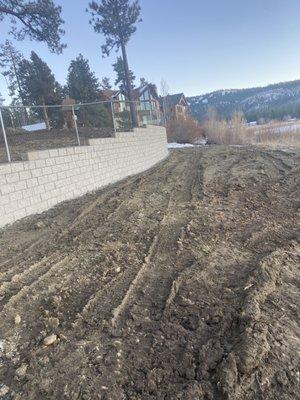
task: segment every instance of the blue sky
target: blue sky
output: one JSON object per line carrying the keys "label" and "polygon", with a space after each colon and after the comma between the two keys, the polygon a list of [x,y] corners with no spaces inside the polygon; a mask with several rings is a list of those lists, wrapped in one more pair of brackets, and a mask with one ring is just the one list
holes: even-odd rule
{"label": "blue sky", "polygon": [[[156,0],[140,0],[143,20],[128,47],[129,62],[137,77],[144,77],[160,86],[161,78],[167,79],[171,94],[184,91],[186,95],[196,95],[219,89],[257,86],[300,78],[300,0]],[[102,59],[100,47],[104,40],[101,35],[94,33],[88,22],[90,16],[84,11],[89,0],[54,0],[62,5],[66,33],[64,40],[69,47],[59,56],[50,53],[46,45],[30,41],[16,42],[16,47],[27,56],[34,50],[49,64],[60,83],[64,83],[70,61],[80,53],[90,60],[90,65],[98,77],[108,76],[114,78],[114,74],[111,66],[118,54],[114,53],[108,58]],[[7,39],[8,24],[0,22],[0,41]],[[0,92],[8,101],[5,79],[0,74]]]}

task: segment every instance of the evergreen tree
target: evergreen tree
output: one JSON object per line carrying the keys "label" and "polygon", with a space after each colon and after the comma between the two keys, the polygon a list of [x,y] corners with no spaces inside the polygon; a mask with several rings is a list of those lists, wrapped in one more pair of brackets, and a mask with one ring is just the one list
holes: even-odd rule
{"label": "evergreen tree", "polygon": [[9,84],[8,89],[9,87],[9,93],[11,97],[17,96],[24,103],[24,97],[20,83],[19,72],[19,66],[20,62],[24,59],[23,55],[17,50],[14,47],[10,41],[6,40],[5,43],[0,46],[0,67],[3,71],[3,75],[8,78]]}
{"label": "evergreen tree", "polygon": [[20,84],[25,97],[27,104],[36,105],[43,105],[43,115],[46,126],[49,131],[50,128],[50,121],[49,112],[46,105],[57,104],[61,102],[60,89],[60,85],[56,82],[55,78],[48,65],[33,51],[31,54],[30,60],[22,60],[19,64],[19,70]]}
{"label": "evergreen tree", "polygon": [[[117,76],[115,82],[115,84],[122,92],[127,93],[126,86],[126,80],[124,64],[122,57],[118,57],[116,62],[113,64],[114,72],[115,70]],[[129,77],[131,88],[135,88],[134,82],[136,78],[131,70],[129,70]]]}
{"label": "evergreen tree", "polygon": [[102,90],[108,90],[112,89],[112,87],[110,83],[110,79],[107,77],[103,77],[100,84]]}
{"label": "evergreen tree", "polygon": [[[85,103],[95,102],[99,100],[100,85],[95,75],[91,70],[87,59],[84,59],[81,53],[76,59],[72,61],[70,66],[67,80],[68,94],[78,102]],[[78,123],[83,126],[88,126],[99,127],[108,126],[110,122],[110,117],[105,107],[101,104],[91,104],[93,105],[82,106],[79,108],[78,117]],[[105,81],[106,85],[110,82]]]}
{"label": "evergreen tree", "polygon": [[71,62],[67,79],[67,84],[69,95],[73,98],[78,102],[84,103],[97,101],[99,96],[99,84],[98,80],[93,72],[91,71],[88,60],[84,58],[81,53],[76,59]]}
{"label": "evergreen tree", "polygon": [[129,0],[103,0],[98,3],[96,1],[92,1],[89,5],[92,18],[90,21],[96,33],[101,33],[106,37],[106,42],[102,47],[102,54],[108,56],[115,47],[117,50],[121,49],[122,53],[122,57],[124,64],[126,87],[127,96],[130,102],[130,109],[132,121],[134,126],[137,126],[137,115],[133,100],[132,88],[130,78],[130,73],[127,56],[126,47],[131,37],[136,32],[136,24],[141,21],[140,16],[141,9],[138,0],[132,2]]}
{"label": "evergreen tree", "polygon": [[28,38],[47,43],[48,46],[52,52],[61,53],[66,46],[60,42],[61,36],[65,33],[61,26],[65,23],[64,22],[61,17],[62,8],[60,6],[56,6],[53,0],[0,0],[0,22],[6,18],[11,22],[11,29],[9,33],[13,35],[16,39],[21,40]]}

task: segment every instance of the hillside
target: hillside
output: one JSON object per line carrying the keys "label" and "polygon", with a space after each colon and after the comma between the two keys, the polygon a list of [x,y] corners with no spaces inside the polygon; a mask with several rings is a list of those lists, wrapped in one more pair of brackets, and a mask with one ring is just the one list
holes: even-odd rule
{"label": "hillside", "polygon": [[300,113],[300,79],[295,81],[285,82],[262,87],[243,89],[220,90],[199,96],[189,97],[188,100],[192,111],[192,115],[200,120],[206,117],[209,105],[216,108],[219,114],[224,117],[230,116],[235,110],[239,109],[243,111],[249,120],[255,120],[261,117],[270,118],[283,118],[286,114],[295,117],[299,117]]}

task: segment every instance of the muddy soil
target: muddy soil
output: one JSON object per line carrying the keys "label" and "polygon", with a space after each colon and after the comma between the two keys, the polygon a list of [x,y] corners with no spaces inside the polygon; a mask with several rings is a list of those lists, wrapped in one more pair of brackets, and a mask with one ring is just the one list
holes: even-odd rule
{"label": "muddy soil", "polygon": [[[42,131],[20,133],[14,134],[8,129],[7,135],[7,139],[11,155],[12,161],[18,161],[26,159],[26,153],[35,150],[45,150],[47,149],[74,146],[78,145],[77,137],[75,129],[52,129],[49,131],[44,130]],[[111,137],[113,134],[113,128],[98,128],[78,127],[81,144],[86,144],[88,138],[100,138]],[[7,158],[4,141],[0,127],[0,163],[3,163],[7,162]]]}
{"label": "muddy soil", "polygon": [[167,160],[143,174],[129,178],[108,188],[61,205],[41,215],[28,218],[0,231],[0,318],[1,324],[0,359],[0,398],[7,399],[208,400],[299,400],[299,266],[300,256],[299,237],[300,151],[290,153],[249,148],[208,147],[173,151]]}

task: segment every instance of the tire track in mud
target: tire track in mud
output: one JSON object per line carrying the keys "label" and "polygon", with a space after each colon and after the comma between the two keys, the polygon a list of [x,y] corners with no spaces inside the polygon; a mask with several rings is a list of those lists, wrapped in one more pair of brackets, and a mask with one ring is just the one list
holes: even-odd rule
{"label": "tire track in mud", "polygon": [[[10,271],[4,263],[0,293],[6,293],[2,300],[3,337],[8,350],[3,357],[0,345],[1,381],[22,398],[40,399],[67,398],[100,398],[114,400],[126,399],[145,400],[160,398],[167,400],[221,399],[252,400],[259,395],[271,400],[273,396],[265,396],[264,372],[266,367],[264,356],[256,358],[254,372],[248,364],[255,339],[264,346],[265,330],[245,330],[245,308],[251,317],[259,301],[260,319],[253,324],[266,324],[268,328],[267,340],[276,364],[276,353],[269,336],[274,319],[266,320],[267,300],[278,291],[277,283],[264,280],[265,271],[262,263],[279,260],[296,227],[293,209],[286,208],[288,194],[294,192],[297,173],[294,156],[282,155],[283,161],[292,167],[285,170],[281,163],[270,159],[281,155],[254,149],[228,149],[210,148],[202,150],[176,151],[162,164],[147,172],[100,192],[75,201],[76,211],[70,214],[66,209],[74,203],[61,205],[60,212],[50,216],[49,221],[61,217],[58,227],[55,223],[46,235],[48,241],[57,235],[54,244],[44,243],[23,261],[18,253]],[[263,228],[259,240],[246,239],[244,228],[253,233],[251,218],[254,226],[259,220]],[[48,348],[42,345],[43,337],[52,333],[57,335],[57,342]],[[293,392],[291,387],[278,389],[270,372],[268,378],[278,393]],[[24,364],[28,365],[26,378],[19,377],[15,371]],[[21,315],[21,325],[13,324],[16,313]],[[269,177],[259,173],[261,165],[270,172]],[[271,200],[272,210],[267,212]]]}
{"label": "tire track in mud", "polygon": [[[159,309],[163,312],[169,293],[172,287],[172,283],[179,271],[177,270],[171,271],[174,263],[173,258],[178,258],[180,237],[186,228],[191,217],[190,204],[193,196],[192,189],[195,185],[196,181],[198,185],[198,163],[195,156],[191,161],[185,165],[185,169],[182,183],[176,192],[171,193],[167,208],[164,216],[160,224],[160,228],[151,245],[145,261],[118,307],[114,309],[111,323],[114,329],[118,329],[122,325],[125,312],[129,310],[134,303],[136,308],[140,302],[144,311],[154,307],[156,315]],[[182,265],[182,270],[187,266]],[[150,312],[149,318],[153,317]],[[186,174],[190,168],[189,174]]]}
{"label": "tire track in mud", "polygon": [[[119,276],[115,276],[102,287],[98,288],[98,291],[84,302],[82,302],[82,308],[78,312],[76,318],[72,324],[72,328],[69,328],[70,324],[65,328],[61,330],[61,335],[65,337],[72,343],[74,339],[72,338],[84,335],[83,330],[87,329],[86,333],[88,338],[90,334],[89,331],[94,324],[99,325],[105,318],[110,316],[114,307],[118,304],[115,302],[119,299],[120,293],[124,292],[124,288],[129,287],[134,279],[136,273],[137,274],[141,264],[137,264],[135,265],[130,265],[131,268]],[[189,160],[182,160],[185,162],[177,163],[170,176],[171,180],[167,179],[168,183],[168,190],[165,194],[169,197],[175,189],[175,193],[178,185],[177,180],[180,176],[183,180],[187,168],[189,165]],[[100,335],[99,339],[101,343],[107,335]],[[156,229],[160,229],[161,222],[159,222]],[[169,199],[165,206],[166,208],[170,201]],[[65,358],[68,359],[68,350]],[[148,195],[148,190],[146,190],[145,195]],[[176,178],[174,181],[173,174]],[[87,328],[85,324],[88,324]]]}
{"label": "tire track in mud", "polygon": [[[117,213],[122,207],[125,207],[133,193],[139,190],[139,187],[143,185],[143,178],[139,176],[137,177],[129,178],[129,182],[123,183],[120,188],[115,188],[107,196],[104,192],[104,200],[101,196],[87,206],[83,207],[79,215],[68,229],[59,235],[58,241],[63,241],[66,236],[71,235],[76,225],[80,223],[84,225],[84,220],[95,208],[99,203],[100,205],[103,200],[105,205],[111,197],[115,198],[115,193],[126,188],[130,188],[129,193],[124,192],[126,194],[125,198],[117,202],[116,208],[107,213],[107,209],[101,210],[100,222],[97,217],[97,223],[102,226]],[[5,272],[2,272],[1,277],[2,284],[0,287],[0,296],[6,297],[8,293],[9,292],[11,296],[17,291],[19,287],[31,281],[33,283],[35,279],[37,279],[51,267],[51,264],[55,263],[55,256],[51,255],[47,259],[46,267],[40,268],[36,267],[43,265],[43,259],[26,267],[23,266],[24,259],[22,259],[22,264],[18,265],[15,259],[13,260],[15,267],[10,269]],[[45,251],[42,258],[46,258],[44,254],[48,254],[53,246],[50,245],[50,248]],[[166,176],[169,176],[172,169],[172,162],[166,174]],[[153,180],[157,180],[156,175],[157,172],[152,171],[147,174],[154,173]],[[2,291],[7,294],[5,295],[1,295]],[[30,245],[30,251],[34,250]],[[37,272],[34,278],[33,272]],[[58,254],[59,258],[59,251],[55,249]],[[19,285],[17,285],[17,280],[19,281]],[[54,235],[58,235],[56,231]]]}
{"label": "tire track in mud", "polygon": [[[31,255],[36,253],[33,252],[39,245],[44,244],[39,251],[42,252],[42,256],[50,252],[69,236],[71,235],[75,227],[83,223],[95,209],[101,204],[101,209],[97,210],[97,219],[100,224],[113,215],[127,202],[129,197],[143,185],[145,180],[152,176],[153,182],[162,167],[161,165],[152,168],[142,176],[141,175],[130,177],[121,182],[100,190],[100,193],[92,194],[83,197],[75,201],[83,204],[83,206],[77,205],[78,211],[78,215],[71,221],[65,221],[68,225],[67,229],[58,228],[48,233],[39,232],[37,240],[35,240],[28,246],[28,242],[24,249],[18,249],[20,254],[11,256],[13,257],[0,264],[0,270],[2,273],[9,269],[10,274],[14,273],[11,267],[21,268],[17,265],[21,261],[25,261],[28,256],[28,262],[38,261],[36,258],[32,259]],[[62,205],[58,205],[57,209],[64,211],[64,207],[68,209],[68,204],[75,202],[72,200],[66,202]],[[172,160],[171,165],[165,172],[166,177],[171,175],[172,169]],[[40,219],[48,214],[45,212],[41,214]],[[123,196],[115,196],[121,192]],[[87,206],[85,203],[86,199],[88,202]],[[16,270],[17,273],[21,270]],[[0,276],[1,283],[1,275]]]}
{"label": "tire track in mud", "polygon": [[[111,294],[108,303],[107,298],[107,292],[105,287],[100,289],[91,295],[82,308],[82,310],[77,318],[77,323],[81,318],[81,314],[85,314],[84,319],[85,321],[93,319],[93,314],[109,317],[113,310],[112,305],[116,303],[115,307],[117,307],[117,302],[121,293],[132,285],[136,278],[141,272],[143,263],[148,258],[156,238],[165,213],[169,203],[171,194],[178,184],[177,181],[172,179],[173,174],[178,175],[176,174],[184,173],[184,167],[186,161],[183,165],[176,163],[176,167],[172,164],[170,167],[171,174],[163,178],[166,180],[161,183],[168,186],[168,190],[165,194],[166,198],[164,206],[160,205],[161,208],[159,220],[155,221],[155,228],[152,233],[152,238],[148,242],[147,247],[142,255],[142,260],[140,256],[130,265],[130,269],[126,269],[123,273],[114,275],[107,285],[110,286]],[[109,222],[110,226],[115,226],[113,217],[109,217]],[[148,201],[145,205],[143,212],[145,217],[147,214]],[[144,195],[146,199],[149,194],[147,189]],[[140,231],[140,238],[146,233]],[[93,309],[93,305],[98,306],[97,310]],[[130,240],[130,234],[127,239]],[[114,292],[118,295],[115,297]],[[100,309],[98,305],[102,305]],[[132,238],[133,242],[136,239]],[[149,184],[147,181],[147,187]],[[135,230],[134,225],[133,228]]]}
{"label": "tire track in mud", "polygon": [[[8,311],[12,308],[10,307],[13,303],[15,311],[18,307],[17,305],[18,301],[22,302],[24,298],[30,296],[30,292],[33,294],[39,292],[38,302],[36,298],[31,304],[29,312],[32,315],[36,315],[43,302],[42,287],[45,288],[45,295],[48,296],[46,285],[45,283],[53,270],[57,268],[60,264],[55,264],[51,266],[48,261],[49,268],[48,271],[38,271],[42,274],[36,276],[37,280],[35,282],[31,273],[35,272],[37,264],[31,266],[21,274],[22,282],[23,283],[27,282],[29,285],[22,288],[19,294],[16,287],[15,289],[15,293],[10,293],[12,299],[5,298],[5,300],[10,302],[5,307],[2,316],[9,320],[13,320],[14,315],[9,316]],[[77,306],[77,308],[72,308],[70,304],[70,309],[68,313],[69,326],[81,318],[80,313],[84,311],[86,313],[95,297],[95,290],[99,290],[99,284],[95,283],[87,292],[86,290],[80,302]],[[78,268],[78,261],[75,260],[72,270],[72,274],[65,275],[64,279],[61,279],[59,284],[52,294],[53,295],[59,296],[60,288],[71,286],[72,288],[71,282],[75,280],[74,277]],[[108,227],[108,234],[111,229],[114,229],[114,219],[117,220],[123,212],[121,209],[123,203],[125,210],[126,208],[125,203],[131,202],[131,198],[126,197],[119,206],[116,212],[109,213],[110,217],[109,221],[106,217],[106,223]],[[172,179],[172,175],[178,166],[174,169],[174,165],[171,161],[165,177],[166,181]],[[156,171],[150,181],[159,181],[156,175],[159,171]],[[31,340],[29,337],[23,335],[22,341],[27,342]],[[65,301],[64,307],[68,307],[68,303],[72,303],[72,298],[69,301]],[[31,331],[32,336],[36,334],[36,328]],[[21,317],[28,322],[26,314]],[[123,280],[119,285],[120,289],[124,284]],[[147,189],[144,195],[148,197],[148,193]],[[4,286],[14,286],[11,284],[4,284]],[[109,281],[104,284],[109,285]],[[31,323],[35,324],[34,319]],[[165,184],[162,181],[160,185]],[[136,191],[133,188],[132,193]],[[101,227],[104,228],[104,223]],[[40,326],[40,321],[37,322]],[[105,238],[101,238],[103,241]],[[113,280],[117,280],[115,277]]]}

